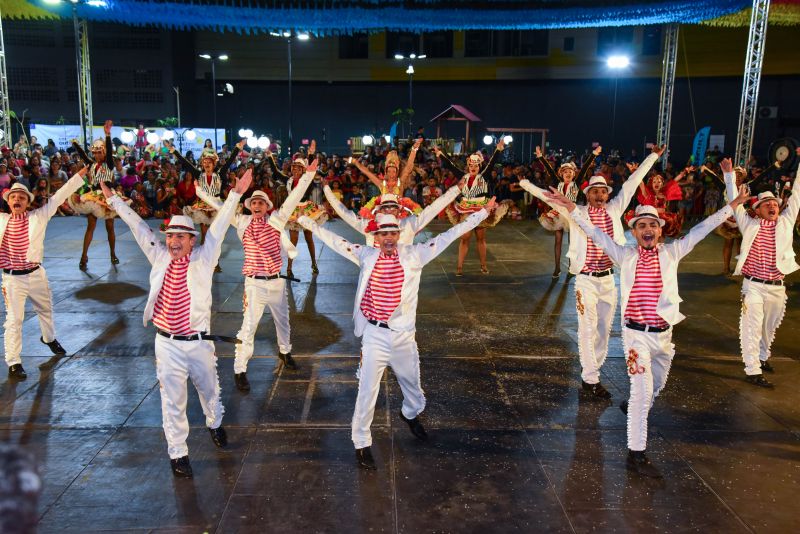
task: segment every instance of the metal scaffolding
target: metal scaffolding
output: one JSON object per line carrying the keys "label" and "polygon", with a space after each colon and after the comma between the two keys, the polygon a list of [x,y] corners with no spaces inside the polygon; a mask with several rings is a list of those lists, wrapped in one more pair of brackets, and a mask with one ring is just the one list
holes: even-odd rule
{"label": "metal scaffolding", "polygon": [[80,142],[85,146],[91,143],[92,139],[93,116],[92,107],[88,26],[88,22],[77,17],[77,11],[73,5],[73,14],[76,60],[76,67],[78,79],[78,96],[81,132]]}
{"label": "metal scaffolding", "polygon": [[[678,46],[678,36],[679,28],[677,24],[670,24],[666,26],[664,45],[661,86],[659,107],[657,138],[656,142],[659,146],[665,144],[669,144],[672,109]],[[665,152],[662,157],[662,161],[665,165],[669,153]]]}
{"label": "metal scaffolding", "polygon": [[745,166],[750,158],[752,150],[752,143],[756,118],[757,104],[764,53],[768,19],[770,0],[753,0],[753,4],[748,42],[738,129],[735,158],[737,163]]}
{"label": "metal scaffolding", "polygon": [[[12,140],[10,108],[8,90],[8,83],[4,39],[2,27],[2,23],[0,22],[0,112],[3,116],[0,116],[0,130],[2,130],[2,136],[0,136],[0,145],[4,144],[10,147],[13,147]],[[3,20],[0,14],[0,21]]]}

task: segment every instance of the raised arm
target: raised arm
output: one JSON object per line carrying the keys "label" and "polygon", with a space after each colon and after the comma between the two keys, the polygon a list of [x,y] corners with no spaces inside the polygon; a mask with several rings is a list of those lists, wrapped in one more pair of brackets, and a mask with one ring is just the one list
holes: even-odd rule
{"label": "raised arm", "polygon": [[602,151],[602,147],[598,145],[592,152],[592,156],[588,157],[584,162],[576,178],[576,183],[581,184],[586,180],[593,163],[595,159]]}
{"label": "raised arm", "polygon": [[52,195],[43,206],[38,209],[44,210],[48,219],[54,216],[58,209],[67,199],[71,195],[80,189],[85,184],[84,177],[89,167],[83,167],[56,191]]}
{"label": "raised arm", "polygon": [[373,173],[356,158],[350,158],[350,163],[351,163],[374,184],[382,191],[383,189],[383,184],[374,173]]}
{"label": "raised arm", "polygon": [[326,184],[323,189],[324,194],[327,200],[337,215],[345,222],[353,228],[363,234],[365,233],[366,222],[357,216],[353,211],[348,209],[333,193],[329,185]]}
{"label": "raised arm", "polygon": [[422,141],[422,139],[418,138],[410,150],[410,153],[403,168],[398,181],[401,193],[405,190],[409,183],[411,174],[414,168],[414,164],[416,156]]}
{"label": "raised arm", "polygon": [[244,140],[242,140],[236,144],[231,153],[229,157],[218,170],[218,174],[222,177],[227,175],[228,171],[235,160],[241,151],[244,145]]}
{"label": "raised arm", "polygon": [[148,260],[151,264],[155,263],[159,254],[167,252],[166,246],[158,239],[149,225],[144,221],[113,191],[103,182],[100,182],[100,186],[109,204],[129,227],[135,239]]}
{"label": "raised arm", "polygon": [[270,168],[275,179],[284,183],[287,183],[289,179],[289,176],[283,173],[279,168],[274,158],[274,156],[270,151],[266,155],[265,160],[267,164]]}
{"label": "raised arm", "polygon": [[279,226],[283,228],[302,198],[315,176],[317,168],[318,160],[314,160],[309,166],[299,181],[297,187],[294,187],[278,210],[272,213],[270,220],[274,227]]}
{"label": "raised arm", "polygon": [[91,165],[94,161],[85,151],[80,145],[77,140],[73,139],[71,144],[78,154],[81,160],[87,165]]}
{"label": "raised arm", "polygon": [[[781,216],[789,219],[793,223],[797,220],[798,211],[800,211],[800,166],[799,166],[793,185],[791,194],[787,202],[787,205],[781,214]],[[798,149],[798,154],[800,157],[800,149]]]}
{"label": "raised arm", "polygon": [[107,168],[113,171],[115,169],[113,153],[114,153],[113,145],[111,135],[111,121],[106,121],[105,128],[105,147],[106,153],[104,162]]}
{"label": "raised arm", "polygon": [[170,153],[176,156],[177,160],[180,162],[182,167],[185,172],[189,172],[195,179],[195,180],[199,178],[201,174],[201,170],[193,165],[190,161],[185,158],[174,146],[170,146]]}
{"label": "raised arm", "polygon": [[447,169],[454,173],[457,177],[466,175],[466,171],[458,167],[450,158],[446,153],[437,147],[435,147],[434,151],[438,158],[440,159],[442,167]]}
{"label": "raised arm", "polygon": [[298,223],[318,237],[328,246],[336,252],[360,267],[361,265],[361,258],[364,248],[363,246],[351,243],[344,238],[316,224],[312,219],[307,216],[303,216],[298,219]]}
{"label": "raised arm", "polygon": [[504,149],[505,143],[502,138],[498,142],[495,150],[489,160],[481,170],[480,174],[484,175],[486,172],[491,170],[496,162],[499,155]]}
{"label": "raised arm", "polygon": [[200,186],[199,182],[195,181],[195,192],[198,198],[213,208],[219,211],[222,207],[223,203],[220,199],[209,194]]}
{"label": "raised arm", "polygon": [[[736,176],[730,158],[725,158],[720,163],[721,170],[723,171],[726,199],[730,200],[735,198],[738,194],[736,182]],[[743,206],[737,206],[733,211],[733,215],[740,227],[745,227],[749,220],[749,216]]]}
{"label": "raised arm", "polygon": [[204,243],[201,249],[201,253],[209,263],[216,264],[221,252],[221,245],[235,212],[242,194],[247,191],[252,181],[252,170],[247,170],[241,178],[236,181],[235,188],[229,192],[228,196],[209,227]]}
{"label": "raised arm", "polygon": [[536,158],[543,166],[546,172],[550,177],[553,180],[557,183],[559,179],[555,171],[550,162],[544,155],[541,150],[541,149],[538,145],[536,148]]}
{"label": "raised arm", "polygon": [[432,202],[429,206],[425,207],[421,213],[413,219],[414,231],[416,233],[420,231],[426,226],[444,209],[460,195],[460,189],[458,185],[454,185],[448,189],[445,193]]}
{"label": "raised arm", "polygon": [[652,167],[658,160],[666,149],[666,144],[659,147],[654,147],[650,155],[637,167],[623,184],[620,193],[608,202],[620,213],[625,210],[630,203],[636,193],[637,189],[641,188],[642,194],[646,193],[643,180]]}
{"label": "raised arm", "polygon": [[524,179],[519,182],[520,187],[538,199],[548,204],[551,208],[555,209],[564,216],[569,217],[569,212],[562,206],[552,203],[545,190],[537,186],[528,180]]}
{"label": "raised arm", "polygon": [[423,243],[416,245],[415,247],[419,254],[422,264],[425,265],[434,259],[440,254],[454,241],[463,235],[476,227],[489,216],[490,210],[495,209],[494,196],[489,203],[481,210],[471,214],[465,220],[449,229],[449,230]]}

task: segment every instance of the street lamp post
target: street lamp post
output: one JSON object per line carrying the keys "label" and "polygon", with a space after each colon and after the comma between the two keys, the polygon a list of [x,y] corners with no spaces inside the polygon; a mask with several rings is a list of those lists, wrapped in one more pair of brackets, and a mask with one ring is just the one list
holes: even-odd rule
{"label": "street lamp post", "polygon": [[[413,76],[415,72],[413,65],[413,61],[417,60],[426,59],[426,54],[418,55],[411,53],[407,58],[402,54],[395,54],[394,58],[398,60],[408,60],[408,66],[405,72],[409,75],[409,100],[408,109],[413,110]],[[409,126],[412,127],[410,117],[409,118]]]}
{"label": "street lamp post", "polygon": [[281,32],[271,32],[270,35],[277,37],[281,37],[286,38],[287,46],[287,64],[288,86],[288,137],[287,148],[289,156],[292,156],[293,146],[293,132],[292,128],[293,122],[293,92],[292,85],[293,81],[292,58],[292,44],[295,37],[301,41],[306,41],[310,39],[310,34],[303,32],[295,32],[293,35],[292,31],[286,30]]}
{"label": "street lamp post", "polygon": [[217,60],[222,61],[227,61],[230,57],[225,54],[218,55],[217,57],[213,57],[211,54],[205,53],[198,56],[211,62],[212,88],[213,127],[214,131],[214,140],[213,142],[215,151],[218,149],[217,142],[217,114],[216,99],[217,95],[216,80],[215,65]]}

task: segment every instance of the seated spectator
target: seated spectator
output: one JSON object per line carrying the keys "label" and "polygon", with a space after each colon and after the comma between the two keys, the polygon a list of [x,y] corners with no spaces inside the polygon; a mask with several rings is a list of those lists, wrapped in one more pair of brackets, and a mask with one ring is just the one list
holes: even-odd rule
{"label": "seated spectator", "polygon": [[423,206],[427,206],[431,204],[438,198],[442,195],[442,190],[438,186],[435,178],[433,176],[427,179],[427,185],[423,188],[422,192],[423,202]]}
{"label": "seated spectator", "polygon": [[136,173],[135,167],[128,167],[126,173],[119,181],[119,183],[122,187],[126,194],[129,194],[136,184],[140,182],[140,178]]}

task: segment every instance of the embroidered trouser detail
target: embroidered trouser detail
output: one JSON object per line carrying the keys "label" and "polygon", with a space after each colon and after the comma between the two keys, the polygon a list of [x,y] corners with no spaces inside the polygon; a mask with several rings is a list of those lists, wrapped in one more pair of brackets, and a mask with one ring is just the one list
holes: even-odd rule
{"label": "embroidered trouser detail", "polygon": [[777,329],[782,321],[785,313],[787,299],[785,286],[763,284],[745,279],[742,288],[742,310],[740,318],[740,342],[746,375],[757,375],[762,373],[760,364],[768,359],[771,354],[771,346],[774,340]]}
{"label": "embroidered trouser detail", "polygon": [[179,458],[188,454],[186,442],[189,432],[189,424],[186,412],[187,404],[187,379],[191,379],[197,391],[208,428],[218,428],[221,424],[224,411],[220,398],[220,389],[217,371],[217,360],[213,343],[209,341],[179,341],[156,335],[155,342],[156,368],[160,387],[163,427],[168,447],[168,453],[171,459]]}
{"label": "embroidered trouser detail", "polygon": [[627,441],[629,450],[644,451],[647,443],[648,415],[655,399],[665,386],[674,354],[674,346],[671,341],[672,329],[659,333],[641,332],[622,327],[623,344],[627,359],[628,374],[630,379],[630,394],[627,419]]}
{"label": "embroidered trouser detail", "polygon": [[291,353],[289,313],[288,300],[285,279],[281,278],[270,280],[260,280],[247,277],[245,281],[243,322],[237,337],[243,342],[236,345],[235,351],[234,372],[241,373],[246,371],[248,362],[253,355],[254,347],[254,338],[260,321],[266,307],[268,307],[275,325],[279,350],[282,354]]}
{"label": "embroidered trouser detail", "polygon": [[581,377],[584,382],[594,384],[600,382],[600,369],[607,357],[610,332],[616,308],[617,294],[613,276],[597,277],[580,275],[575,278],[576,304],[580,307],[578,315],[578,340],[579,354],[582,370]]}
{"label": "embroidered trouser detail", "polygon": [[55,330],[52,312],[53,308],[51,291],[44,267],[40,268],[33,272],[25,275],[13,275],[2,273],[2,289],[6,310],[4,341],[5,359],[8,366],[21,363],[22,333],[26,300],[30,298],[39,321],[42,337],[45,342],[52,342],[55,338]]}

